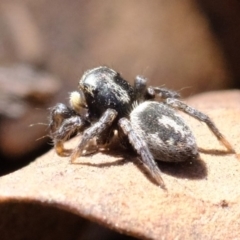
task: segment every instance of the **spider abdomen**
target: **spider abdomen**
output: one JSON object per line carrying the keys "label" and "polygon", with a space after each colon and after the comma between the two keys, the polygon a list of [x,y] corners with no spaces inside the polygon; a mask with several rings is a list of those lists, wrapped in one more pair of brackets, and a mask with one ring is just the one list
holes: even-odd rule
{"label": "spider abdomen", "polygon": [[131,121],[133,130],[146,142],[150,151],[155,159],[157,160],[169,162],[177,162],[189,160],[194,159],[198,157],[198,152],[196,142],[192,132],[180,115],[176,113],[176,111],[167,105],[161,102],[150,101],[146,101],[141,103],[135,108],[133,110],[130,115],[130,121]]}

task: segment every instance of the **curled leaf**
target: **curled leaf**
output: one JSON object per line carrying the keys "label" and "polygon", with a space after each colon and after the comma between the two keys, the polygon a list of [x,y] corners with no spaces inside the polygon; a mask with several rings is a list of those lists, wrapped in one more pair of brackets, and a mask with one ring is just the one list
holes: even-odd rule
{"label": "curled leaf", "polygon": [[[0,179],[0,206],[13,200],[21,204],[27,201],[36,203],[46,207],[55,207],[63,209],[128,235],[150,239],[195,239],[235,239],[239,238],[240,208],[240,162],[236,155],[227,153],[224,147],[216,139],[205,125],[189,117],[184,115],[195,135],[198,145],[201,149],[201,161],[176,164],[158,162],[168,191],[165,191],[153,183],[139,163],[136,155],[125,152],[99,152],[93,155],[79,158],[77,164],[70,164],[69,159],[57,156],[54,150],[52,150],[27,166],[3,176]],[[238,153],[240,152],[240,137],[239,130],[240,108],[240,91],[227,91],[199,95],[188,100],[187,103],[206,113],[210,116]],[[68,142],[68,146],[74,147],[78,141],[78,137]]]}

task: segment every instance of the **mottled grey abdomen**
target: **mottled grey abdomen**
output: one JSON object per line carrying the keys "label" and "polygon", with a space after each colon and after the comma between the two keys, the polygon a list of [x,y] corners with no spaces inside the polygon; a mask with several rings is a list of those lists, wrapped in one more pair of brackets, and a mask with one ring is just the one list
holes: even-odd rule
{"label": "mottled grey abdomen", "polygon": [[190,129],[186,124],[182,118],[175,110],[164,103],[160,102],[149,101],[145,101],[134,108],[130,115],[130,120],[132,124],[133,129],[141,138],[145,140],[154,158],[157,160],[169,162],[177,162],[196,159],[198,156],[198,152],[196,142],[194,137]]}

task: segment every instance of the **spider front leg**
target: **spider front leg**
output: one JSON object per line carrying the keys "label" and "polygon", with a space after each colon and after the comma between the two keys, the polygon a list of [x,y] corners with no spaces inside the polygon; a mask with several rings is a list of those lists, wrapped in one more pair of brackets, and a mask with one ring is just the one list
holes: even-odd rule
{"label": "spider front leg", "polygon": [[200,121],[205,123],[212,132],[217,138],[227,149],[230,153],[235,153],[235,151],[231,145],[226,139],[220,132],[213,122],[208,116],[201,112],[191,107],[177,99],[171,98],[169,98],[165,100],[165,103],[171,106],[172,107],[182,111]]}
{"label": "spider front leg", "polygon": [[107,109],[99,120],[99,121],[94,124],[90,127],[84,131],[80,142],[78,146],[76,148],[71,155],[71,160],[70,158],[71,163],[74,163],[75,159],[81,156],[85,146],[87,145],[89,141],[95,137],[99,136],[103,133],[111,126],[117,115],[117,111],[116,111],[113,109]]}
{"label": "spider front leg", "polygon": [[50,130],[50,136],[52,139],[54,143],[54,147],[58,155],[63,156],[68,156],[71,154],[72,150],[64,148],[64,142],[68,139],[69,139],[72,134],[78,131],[82,131],[83,129],[89,125],[89,122],[82,118],[73,110],[65,105],[59,102],[56,106],[51,109],[50,116],[50,122],[49,126]]}
{"label": "spider front leg", "polygon": [[141,159],[144,164],[148,169],[153,178],[163,189],[165,189],[165,185],[161,176],[161,172],[156,163],[146,143],[133,129],[131,123],[128,119],[124,118],[121,118],[118,123],[121,128],[123,132],[128,138],[130,143],[136,151],[141,157]]}

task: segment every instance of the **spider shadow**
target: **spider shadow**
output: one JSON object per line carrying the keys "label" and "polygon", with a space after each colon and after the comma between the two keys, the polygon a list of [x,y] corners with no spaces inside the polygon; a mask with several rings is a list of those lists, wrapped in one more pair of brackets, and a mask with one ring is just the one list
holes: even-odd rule
{"label": "spider shadow", "polygon": [[[177,162],[168,162],[156,161],[159,168],[163,173],[179,178],[186,179],[194,179],[192,180],[202,179],[206,178],[208,173],[205,161],[202,160],[200,156],[195,160],[191,161]],[[125,150],[123,153],[123,149],[115,149],[103,150],[99,151],[105,154],[105,155],[117,158],[116,160],[105,162],[100,163],[82,162],[77,162],[73,164],[78,164],[92,167],[103,168],[113,166],[121,166],[128,163],[128,162],[132,162],[148,179],[150,181],[154,184],[158,185],[155,180],[150,174],[146,167],[141,160],[133,150]],[[201,153],[219,156],[233,154],[226,151],[213,149],[205,149],[199,148],[199,152]],[[85,155],[88,157],[95,155],[95,153]]]}
{"label": "spider shadow", "polygon": [[[192,161],[183,162],[175,163],[155,161],[158,165],[162,172],[179,178],[200,179],[207,177],[207,171],[205,163],[199,158],[198,160]],[[108,167],[113,166],[121,166],[128,163],[128,162],[132,162],[152,183],[157,184],[150,174],[146,167],[141,160],[133,150],[128,150],[123,153],[123,149],[113,149],[115,150],[109,149],[111,150],[102,150],[101,152],[112,157],[118,158],[116,160],[105,162],[100,163],[84,162],[76,162],[73,164],[78,164],[88,166],[100,168]],[[95,153],[87,154],[86,157],[90,157],[96,154]]]}
{"label": "spider shadow", "polygon": [[[110,156],[116,158],[116,160],[103,162],[99,163],[85,162],[78,161],[73,163],[73,164],[82,165],[93,167],[102,168],[114,166],[121,166],[129,162],[124,156],[121,152],[120,150],[115,150],[116,149],[112,150],[101,150],[97,151],[100,152],[107,156]],[[93,153],[92,153],[84,155],[84,157],[89,157],[89,159],[97,153],[95,152]]]}
{"label": "spider shadow", "polygon": [[[127,163],[128,161],[126,159],[122,158],[109,162],[98,163],[84,162],[75,162],[72,164],[83,165],[93,167],[102,168],[114,166],[121,166]],[[113,156],[112,153],[111,156]]]}
{"label": "spider shadow", "polygon": [[[198,159],[181,162],[170,162],[156,161],[157,164],[159,168],[163,173],[174,176],[175,177],[185,179],[185,178],[190,179],[196,180],[199,179],[203,179],[207,177],[208,172],[205,161],[199,156]],[[156,181],[153,179],[146,167],[139,158],[135,156],[133,163],[134,161],[134,163],[143,173],[151,182],[157,185]],[[225,150],[209,149],[198,148],[198,151],[201,153],[213,155],[217,156],[221,156],[233,154],[233,153]]]}
{"label": "spider shadow", "polygon": [[[157,164],[162,173],[173,176],[179,178],[186,179],[202,179],[206,178],[207,174],[207,170],[205,162],[200,158],[197,158],[199,159],[193,161],[177,162],[168,162],[156,161]],[[133,161],[134,163],[147,178],[153,183],[157,185],[158,185],[155,180],[150,174],[146,167],[141,161],[138,157],[135,157]]]}

